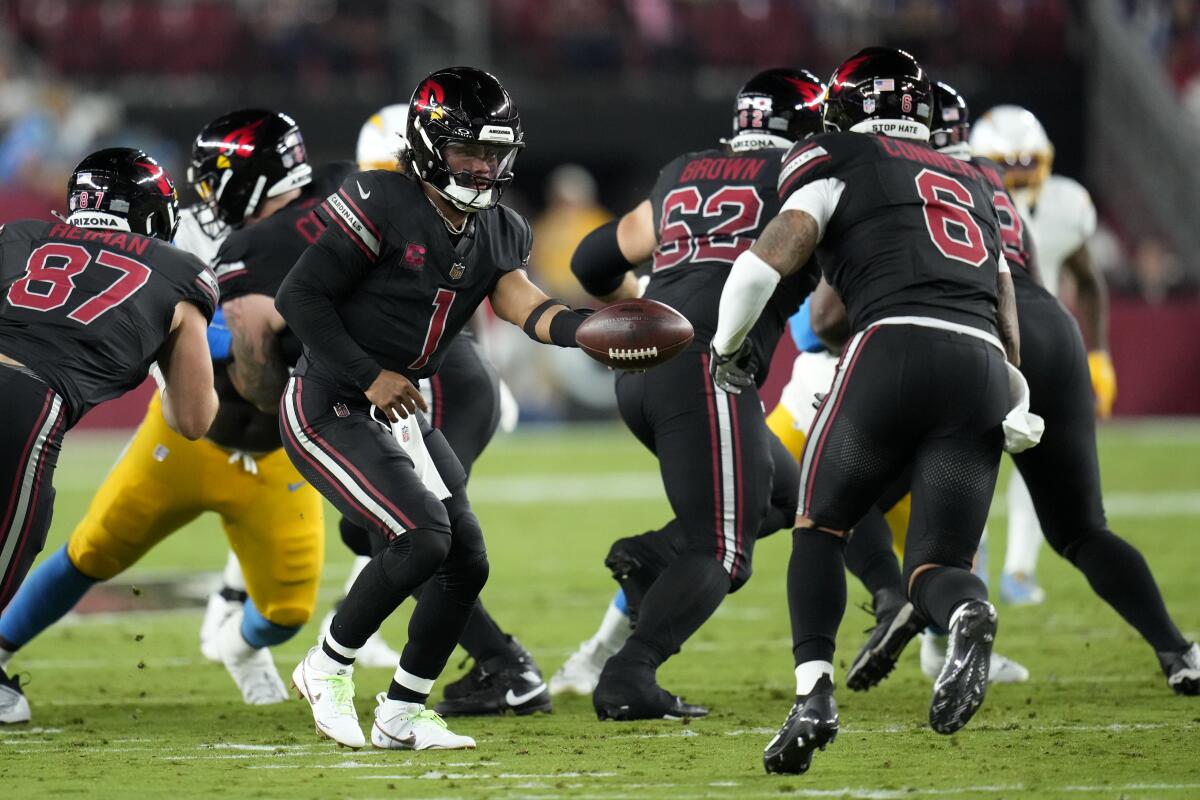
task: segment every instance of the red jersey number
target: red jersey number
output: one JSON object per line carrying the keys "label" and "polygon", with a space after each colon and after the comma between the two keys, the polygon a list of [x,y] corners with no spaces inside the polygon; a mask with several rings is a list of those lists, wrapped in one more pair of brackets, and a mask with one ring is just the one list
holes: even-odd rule
{"label": "red jersey number", "polygon": [[930,237],[936,247],[945,257],[977,267],[984,263],[988,256],[982,230],[967,209],[974,207],[974,201],[968,189],[956,179],[924,168],[917,176],[915,180],[918,193],[924,202],[924,215]]}
{"label": "red jersey number", "polygon": [[[75,289],[75,280],[92,262],[92,255],[83,246],[64,243],[48,243],[40,246],[31,253],[26,266],[26,273],[10,287],[7,298],[10,305],[42,312],[50,311],[64,306]],[[116,280],[102,292],[87,299],[67,316],[71,319],[86,325],[128,299],[150,279],[150,268],[130,258],[105,250],[96,257],[95,263],[120,273]]]}
{"label": "red jersey number", "polygon": [[[753,244],[754,238],[741,235],[756,230],[760,223],[764,204],[755,186],[725,186],[705,198],[695,186],[676,188],[664,198],[659,236],[659,245],[655,252],[653,268],[655,272],[690,261],[733,263],[736,258]],[[710,220],[720,217],[725,218],[714,226]]]}

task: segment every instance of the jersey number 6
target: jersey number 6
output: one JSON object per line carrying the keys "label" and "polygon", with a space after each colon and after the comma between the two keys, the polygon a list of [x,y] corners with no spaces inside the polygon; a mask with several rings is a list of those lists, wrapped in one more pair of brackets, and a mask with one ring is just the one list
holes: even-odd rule
{"label": "jersey number 6", "polygon": [[[93,262],[91,252],[79,245],[60,243],[48,243],[40,246],[32,252],[27,262],[25,275],[11,285],[7,298],[10,305],[42,312],[54,310],[66,304],[75,287],[75,278]],[[149,280],[151,270],[146,265],[110,251],[102,250],[95,260],[98,265],[120,272],[119,277],[103,291],[89,298],[66,316],[71,319],[86,325],[129,298]]]}
{"label": "jersey number 6", "polygon": [[968,189],[959,180],[924,168],[915,178],[917,190],[924,203],[925,222],[932,242],[945,257],[978,267],[987,260],[988,255],[981,228],[967,209],[974,207],[974,201]]}

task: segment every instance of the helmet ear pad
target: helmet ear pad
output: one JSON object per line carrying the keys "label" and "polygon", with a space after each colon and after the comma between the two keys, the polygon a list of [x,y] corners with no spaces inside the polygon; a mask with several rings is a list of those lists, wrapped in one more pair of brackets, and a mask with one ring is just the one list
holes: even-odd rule
{"label": "helmet ear pad", "polygon": [[[443,198],[460,210],[470,212],[495,207],[514,174],[511,168],[517,152],[524,147],[523,128],[510,96],[495,77],[484,71],[469,67],[454,67],[433,72],[419,83],[410,101],[406,137],[408,144],[407,156],[416,176],[433,187]],[[447,161],[446,148],[452,144],[489,145],[505,153],[498,161],[499,169],[490,177],[467,172],[455,172]]]}

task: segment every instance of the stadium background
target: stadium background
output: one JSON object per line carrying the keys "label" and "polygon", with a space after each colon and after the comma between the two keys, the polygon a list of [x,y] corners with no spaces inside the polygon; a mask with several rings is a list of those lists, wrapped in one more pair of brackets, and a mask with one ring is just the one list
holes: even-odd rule
{"label": "stadium background", "polygon": [[[1120,383],[1116,413],[1133,418],[1099,427],[1106,505],[1116,529],[1143,550],[1188,638],[1200,637],[1194,532],[1200,516],[1200,421],[1179,418],[1200,415],[1200,225],[1200,167],[1193,162],[1200,106],[1200,3],[1185,0],[410,0],[0,0],[0,222],[61,209],[67,173],[88,150],[115,143],[140,145],[167,162],[183,193],[188,144],[204,121],[233,107],[265,104],[296,116],[315,161],[351,157],[359,127],[380,105],[404,101],[425,71],[452,63],[478,64],[497,73],[519,102],[530,142],[507,200],[539,223],[536,278],[571,297],[563,259],[574,240],[606,213],[621,213],[647,192],[659,167],[682,150],[707,147],[727,131],[735,87],[760,68],[793,63],[827,76],[839,60],[866,43],[902,45],[965,93],[977,115],[999,101],[1023,103],[1041,118],[1057,147],[1056,170],[1083,181],[1097,201],[1103,226],[1092,246],[1113,288],[1111,345]],[[561,698],[552,717],[479,719],[462,726],[482,743],[477,755],[344,753],[315,738],[299,702],[247,710],[221,667],[203,662],[195,648],[200,610],[227,550],[215,517],[209,513],[166,541],[23,651],[14,666],[31,679],[34,726],[0,732],[0,783],[5,797],[532,797],[541,798],[754,797],[1188,797],[1200,792],[1196,704],[1170,694],[1147,648],[1066,562],[1044,549],[1038,576],[1050,595],[1042,607],[1002,606],[1001,651],[1031,668],[1030,684],[994,688],[972,727],[955,737],[938,737],[921,724],[929,692],[911,651],[885,686],[865,696],[842,691],[843,736],[802,782],[763,775],[760,752],[793,694],[783,585],[789,537],[780,534],[759,545],[754,577],[664,669],[664,685],[715,708],[713,717],[687,726],[596,723],[588,698]],[[472,475],[472,499],[487,532],[493,571],[484,599],[550,672],[592,631],[614,588],[601,562],[613,537],[661,525],[667,512],[653,459],[617,422],[560,427],[537,421],[611,418],[611,376],[579,354],[526,346],[523,335],[500,327],[486,338],[523,405],[522,428],[493,442]],[[62,546],[145,407],[145,391],[95,409],[83,427],[114,429],[70,434],[56,478],[57,508],[45,555]],[[349,561],[330,516],[318,619],[338,597]],[[992,580],[1003,561],[1006,509],[999,490],[990,521]],[[839,638],[839,658],[855,652],[870,614],[851,607]],[[274,654],[285,673],[311,644],[317,620]],[[363,718],[387,671],[363,669],[358,709]],[[393,643],[403,642],[406,607],[383,630]],[[852,584],[851,606],[868,598]],[[464,668],[455,656],[447,680]]]}
{"label": "stadium background", "polygon": [[[681,151],[710,146],[728,130],[730,96],[749,75],[767,66],[796,64],[826,75],[845,54],[868,42],[903,46],[968,97],[976,116],[1000,101],[1024,104],[1041,119],[1056,147],[1055,170],[1084,182],[1097,202],[1102,226],[1090,245],[1113,289],[1111,347],[1119,379],[1117,415],[1200,414],[1200,301],[1200,232],[1189,217],[1200,200],[1200,169],[1193,156],[1200,109],[1200,16],[1195,2],[1156,0],[673,0],[336,0],[6,0],[0,14],[0,220],[44,214],[60,206],[68,170],[89,150],[109,143],[138,144],[167,163],[186,200],[185,166],[189,142],[203,122],[231,108],[265,104],[297,118],[314,161],[352,157],[359,126],[377,107],[406,100],[420,75],[450,63],[471,63],[496,72],[516,98],[530,143],[517,162],[518,178],[505,199],[538,226],[532,272],[557,295],[582,300],[566,266],[575,241],[609,214],[621,214],[647,193],[659,167]],[[492,355],[522,401],[525,421],[611,416],[609,378],[576,358],[549,354],[502,328],[491,337]],[[145,392],[96,410],[84,425],[128,427],[139,419]],[[787,374],[777,369],[768,400]]]}

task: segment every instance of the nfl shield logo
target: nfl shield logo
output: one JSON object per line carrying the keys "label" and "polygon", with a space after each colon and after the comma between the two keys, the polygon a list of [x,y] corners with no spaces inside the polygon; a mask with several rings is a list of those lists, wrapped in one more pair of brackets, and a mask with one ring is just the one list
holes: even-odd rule
{"label": "nfl shield logo", "polygon": [[460,262],[455,262],[450,269],[449,274],[450,279],[457,281],[465,274],[466,265]]}
{"label": "nfl shield logo", "polygon": [[410,443],[411,436],[409,426],[406,424],[401,427],[401,439],[404,444]]}
{"label": "nfl shield logo", "polygon": [[871,114],[875,112],[876,106],[876,100],[872,97],[868,97],[863,100],[863,109],[864,113]]}

